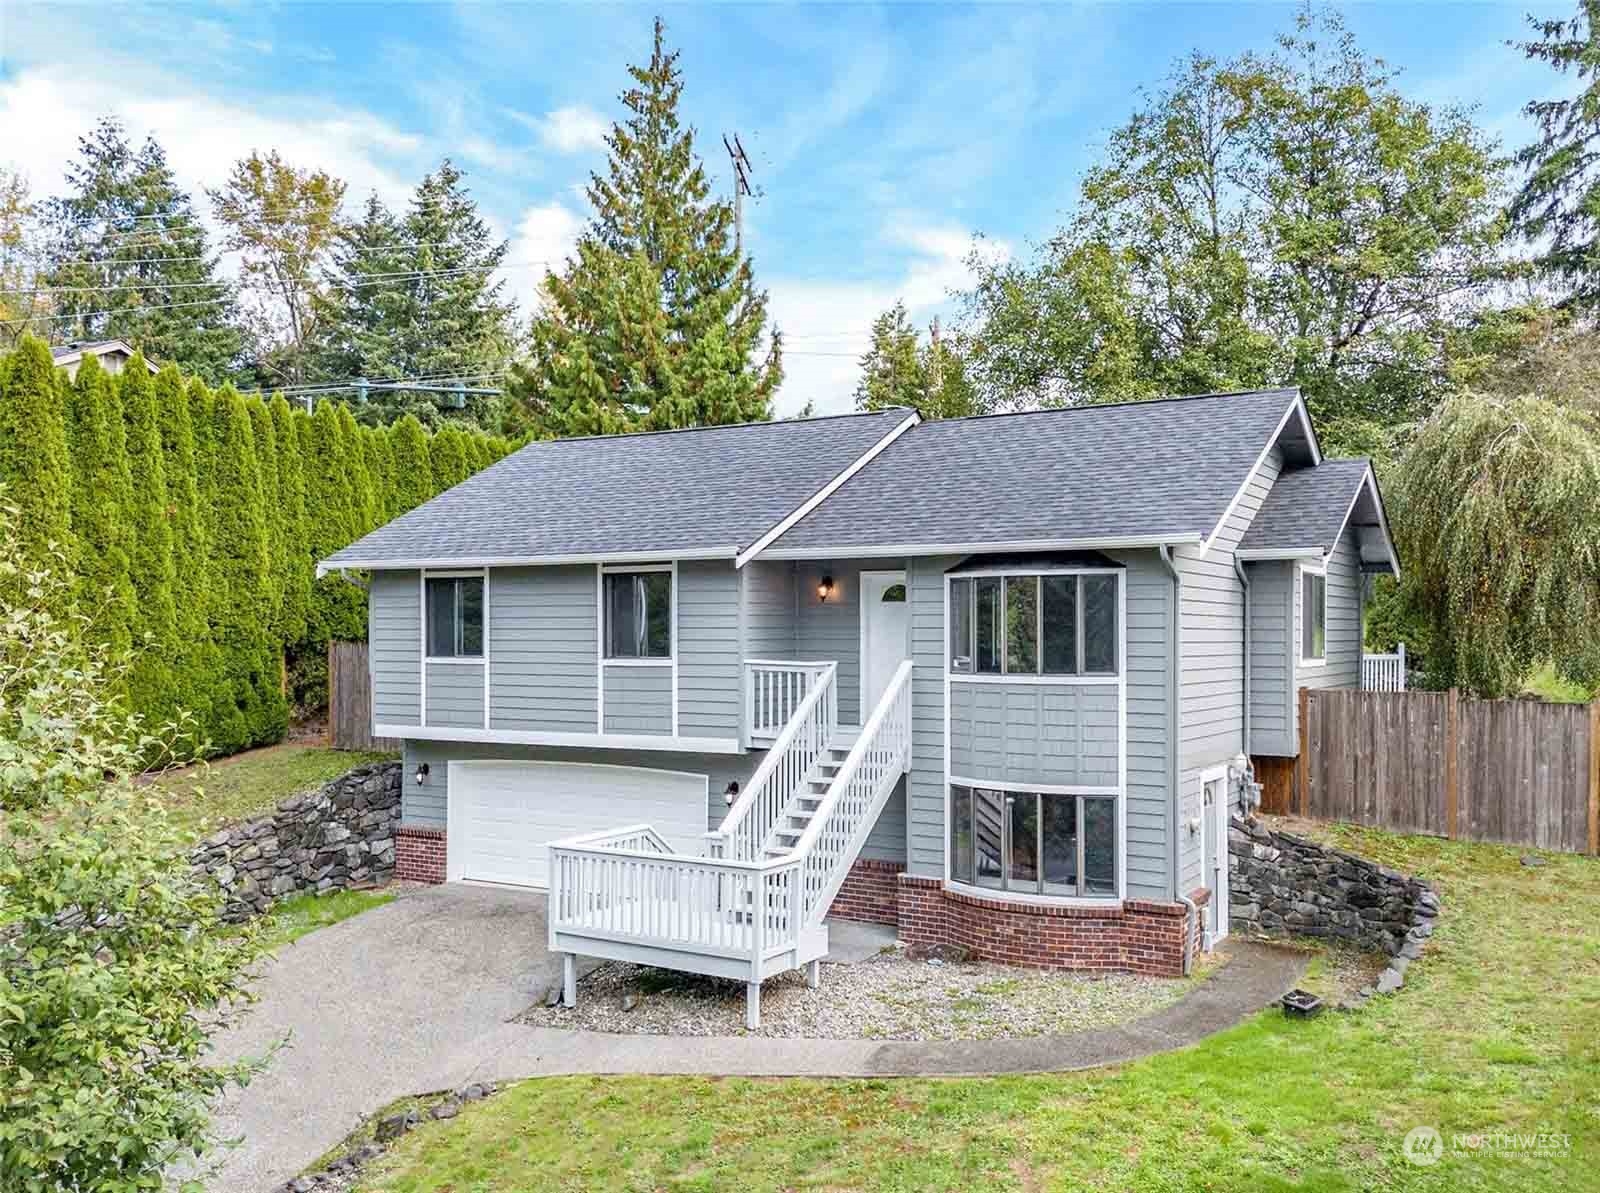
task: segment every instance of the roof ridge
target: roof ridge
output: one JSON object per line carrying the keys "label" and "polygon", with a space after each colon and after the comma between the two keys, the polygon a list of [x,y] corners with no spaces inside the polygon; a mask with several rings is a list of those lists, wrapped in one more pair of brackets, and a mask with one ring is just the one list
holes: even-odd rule
{"label": "roof ridge", "polygon": [[777,418],[726,424],[713,424],[626,432],[604,433],[531,440],[523,448],[550,443],[566,443],[599,440],[610,441],[712,431],[719,431],[787,425],[796,425],[891,414],[903,415],[913,412],[910,407],[887,406],[874,410],[857,410],[800,418]]}
{"label": "roof ridge", "polygon": [[1003,418],[1045,414],[1064,414],[1133,407],[1144,407],[1232,397],[1248,397],[1273,395],[1298,396],[1299,390],[1295,385],[1254,389],[1217,391],[1197,394],[1163,395],[1155,397],[1122,401],[1033,408],[1024,410],[998,411],[929,421],[929,426]]}

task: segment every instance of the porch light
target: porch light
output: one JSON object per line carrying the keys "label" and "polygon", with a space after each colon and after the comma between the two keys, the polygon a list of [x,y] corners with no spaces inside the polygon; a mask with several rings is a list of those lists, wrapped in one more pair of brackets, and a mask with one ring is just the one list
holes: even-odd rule
{"label": "porch light", "polygon": [[724,794],[725,802],[729,807],[735,803],[740,791],[740,785],[737,780],[729,782],[725,789]]}
{"label": "porch light", "polygon": [[417,786],[426,786],[430,772],[430,768],[428,762],[422,762],[417,768],[415,775],[415,781]]}
{"label": "porch light", "polygon": [[834,583],[831,575],[826,575],[821,578],[817,588],[819,602],[825,602],[832,594],[834,590]]}

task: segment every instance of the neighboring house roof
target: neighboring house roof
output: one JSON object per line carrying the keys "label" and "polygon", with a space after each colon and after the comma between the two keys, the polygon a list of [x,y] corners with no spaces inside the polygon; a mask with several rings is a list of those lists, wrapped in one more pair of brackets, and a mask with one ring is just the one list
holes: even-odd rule
{"label": "neighboring house roof", "polygon": [[683,558],[733,558],[915,422],[915,415],[896,409],[870,413],[627,435],[536,441],[321,562],[321,568],[380,568]]}
{"label": "neighboring house roof", "polygon": [[[101,341],[72,343],[51,348],[53,362],[58,366],[65,367],[79,362],[86,356],[102,357],[109,356],[131,357],[136,349],[119,338]],[[146,367],[153,374],[159,371],[155,364],[147,360]]]}
{"label": "neighboring house roof", "polygon": [[853,553],[883,555],[953,553],[983,550],[1076,549],[1143,543],[1205,542],[1216,530],[1275,440],[1296,463],[1312,464],[1320,457],[1298,390],[1271,390],[983,416],[927,423],[902,437],[761,553],[770,558],[822,558]]}
{"label": "neighboring house roof", "polygon": [[1325,556],[1333,551],[1348,524],[1371,530],[1363,544],[1363,559],[1375,556],[1398,574],[1399,570],[1371,463],[1366,458],[1326,459],[1319,466],[1281,472],[1236,549],[1241,559],[1262,559]]}

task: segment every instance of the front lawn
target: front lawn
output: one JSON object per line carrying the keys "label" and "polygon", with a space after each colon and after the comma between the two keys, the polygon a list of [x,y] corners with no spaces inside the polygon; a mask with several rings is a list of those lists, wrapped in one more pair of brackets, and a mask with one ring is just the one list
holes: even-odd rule
{"label": "front lawn", "polygon": [[198,838],[223,825],[262,815],[288,796],[319,786],[359,766],[395,756],[391,754],[350,752],[295,744],[285,744],[254,750],[166,775],[154,782],[172,821]]}
{"label": "front lawn", "polygon": [[[573,1078],[526,1081],[446,1122],[419,1127],[370,1169],[359,1188],[369,1191],[572,1189],[1063,1189],[1360,1191],[1369,1189],[1558,1191],[1592,1188],[1600,1168],[1600,860],[1551,854],[1542,868],[1523,868],[1517,850],[1341,828],[1324,831],[1348,848],[1439,883],[1444,915],[1424,960],[1410,969],[1407,988],[1360,1011],[1298,1022],[1271,1011],[1187,1050],[1091,1074],[982,1080],[832,1081]],[[1566,1136],[1541,1152],[1457,1149],[1452,1136],[1539,1131]],[[1405,1159],[1401,1140],[1418,1125],[1442,1131],[1445,1154],[1430,1166]]]}

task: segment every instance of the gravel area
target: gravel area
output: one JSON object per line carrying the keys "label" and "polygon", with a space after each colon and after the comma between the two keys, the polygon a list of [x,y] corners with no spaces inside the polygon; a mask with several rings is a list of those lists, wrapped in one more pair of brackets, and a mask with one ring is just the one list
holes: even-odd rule
{"label": "gravel area", "polygon": [[750,1034],[744,1026],[745,991],[742,983],[618,962],[603,963],[579,981],[576,1009],[535,1005],[518,1018],[526,1024],[626,1034],[731,1035],[844,1039],[947,1040],[1063,1035],[1140,1018],[1182,997],[1217,961],[1212,957],[1187,980],[1029,970],[992,964],[913,961],[897,949],[855,964],[823,964],[820,989],[808,990],[798,970],[766,981],[761,994],[762,1027]]}

